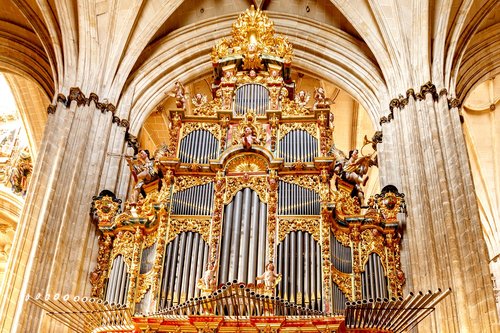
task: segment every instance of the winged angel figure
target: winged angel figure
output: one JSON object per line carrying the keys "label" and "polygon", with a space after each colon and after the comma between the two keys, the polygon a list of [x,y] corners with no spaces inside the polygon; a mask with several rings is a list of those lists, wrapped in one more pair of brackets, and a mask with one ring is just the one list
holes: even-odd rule
{"label": "winged angel figure", "polygon": [[359,149],[352,149],[347,157],[344,152],[332,145],[330,150],[326,155],[335,157],[335,162],[334,171],[340,178],[353,186],[353,190],[350,195],[359,199],[360,204],[362,204],[364,200],[364,193],[361,187],[366,185],[368,178],[367,174],[370,167],[376,164],[376,152],[365,156],[359,156]]}

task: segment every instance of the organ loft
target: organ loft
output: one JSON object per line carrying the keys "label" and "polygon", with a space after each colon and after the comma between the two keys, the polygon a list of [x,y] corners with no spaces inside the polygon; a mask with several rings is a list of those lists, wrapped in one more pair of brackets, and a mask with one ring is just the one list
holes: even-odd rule
{"label": "organ loft", "polygon": [[127,159],[133,183],[126,201],[105,190],[92,199],[92,219],[99,229],[99,252],[95,268],[90,277],[92,295],[68,296],[32,295],[27,299],[45,310],[47,314],[78,332],[404,332],[412,328],[434,311],[436,304],[453,291],[449,289],[404,294],[405,274],[401,265],[401,241],[405,234],[400,222],[406,211],[404,196],[395,186],[387,185],[376,195],[366,196],[364,190],[370,168],[377,168],[377,145],[384,138],[377,132],[361,146],[349,152],[343,152],[335,147],[335,108],[325,96],[324,88],[317,87],[312,95],[297,89],[291,77],[293,46],[286,37],[275,33],[273,23],[264,13],[252,7],[239,16],[232,27],[231,37],[217,42],[210,55],[213,68],[211,96],[196,92],[188,96],[181,81],[175,83],[171,96],[176,100],[176,108],[169,111],[169,141],[152,151],[145,150],[138,141],[133,141]]}

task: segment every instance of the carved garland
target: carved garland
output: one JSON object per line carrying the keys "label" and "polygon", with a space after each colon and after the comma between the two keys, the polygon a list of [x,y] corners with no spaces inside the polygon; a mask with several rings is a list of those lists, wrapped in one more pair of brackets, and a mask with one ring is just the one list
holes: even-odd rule
{"label": "carved garland", "polygon": [[277,199],[278,183],[278,179],[276,170],[271,170],[269,175],[268,182],[268,191],[269,195],[268,202],[268,220],[267,224],[268,240],[269,243],[267,257],[270,258],[274,258],[275,242],[276,233],[277,215]]}
{"label": "carved garland", "polygon": [[205,130],[211,133],[218,140],[220,140],[221,136],[221,129],[219,124],[207,123],[200,123],[188,122],[183,124],[182,130],[182,134],[180,138],[181,140],[187,136],[189,134],[194,131],[199,130]]}
{"label": "carved garland", "polygon": [[167,243],[171,242],[176,236],[183,232],[198,232],[202,237],[205,242],[209,243],[210,229],[210,219],[205,219],[188,218],[186,219],[170,219],[170,225],[166,242]]}
{"label": "carved garland", "polygon": [[225,179],[222,171],[218,171],[216,177],[215,185],[214,206],[214,212],[211,225],[209,245],[210,249],[210,265],[211,263],[215,268],[219,249],[219,242],[222,231],[222,220],[224,205],[224,194],[226,186],[226,177]]}

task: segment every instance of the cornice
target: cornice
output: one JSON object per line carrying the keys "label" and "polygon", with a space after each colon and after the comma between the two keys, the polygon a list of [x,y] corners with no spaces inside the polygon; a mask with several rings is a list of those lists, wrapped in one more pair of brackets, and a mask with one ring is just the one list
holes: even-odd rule
{"label": "cornice", "polygon": [[[100,99],[98,95],[94,93],[90,93],[87,98],[80,88],[76,87],[71,87],[68,95],[66,96],[61,93],[57,94],[56,103],[61,103],[67,108],[69,107],[72,101],[76,101],[77,106],[89,106],[91,102],[94,102],[96,109],[100,110],[102,113],[109,112],[113,113],[112,122],[121,127],[129,128],[129,121],[126,119],[121,119],[115,115],[116,110],[116,106],[106,101],[108,100],[104,98],[102,102],[99,101]],[[55,114],[57,108],[57,104],[50,104],[47,109],[47,114]]]}
{"label": "cornice", "polygon": [[[420,87],[417,93],[412,87],[406,91],[406,98],[401,95],[397,98],[392,99],[389,104],[390,113],[386,116],[381,117],[379,121],[380,125],[391,122],[394,118],[394,109],[401,109],[405,108],[408,104],[409,98],[412,97],[416,100],[424,100],[426,95],[431,94],[434,101],[438,101],[439,97],[448,95],[448,91],[444,88],[437,92],[436,86],[429,81]],[[461,101],[456,98],[448,98],[448,108],[457,108],[461,107]]]}

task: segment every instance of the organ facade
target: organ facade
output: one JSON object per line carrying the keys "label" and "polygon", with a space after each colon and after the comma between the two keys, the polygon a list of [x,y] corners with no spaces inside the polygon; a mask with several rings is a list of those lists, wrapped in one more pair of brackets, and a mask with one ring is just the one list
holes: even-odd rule
{"label": "organ facade", "polygon": [[[135,182],[128,200],[123,202],[107,190],[93,198],[92,214],[99,231],[99,252],[95,271],[91,274],[92,298],[72,300],[85,308],[91,302],[113,319],[95,319],[101,331],[221,332],[226,331],[264,332],[273,331],[294,332],[298,330],[329,332],[361,331],[399,332],[417,323],[445,293],[403,297],[405,275],[401,268],[400,249],[402,234],[399,218],[405,213],[404,195],[394,186],[385,186],[379,194],[366,198],[363,189],[369,169],[377,164],[377,144],[383,139],[377,133],[361,147],[347,154],[337,149],[334,142],[335,112],[321,87],[315,89],[313,107],[307,107],[308,95],[303,91],[297,91],[290,74],[294,49],[286,37],[275,34],[272,22],[260,11],[250,8],[233,25],[231,39],[222,39],[212,49],[213,80],[211,98],[198,93],[189,98],[180,81],[172,93],[176,100],[176,109],[170,110],[170,141],[152,153],[135,146],[136,155],[128,159]],[[51,312],[53,300],[39,298],[31,300]]]}

